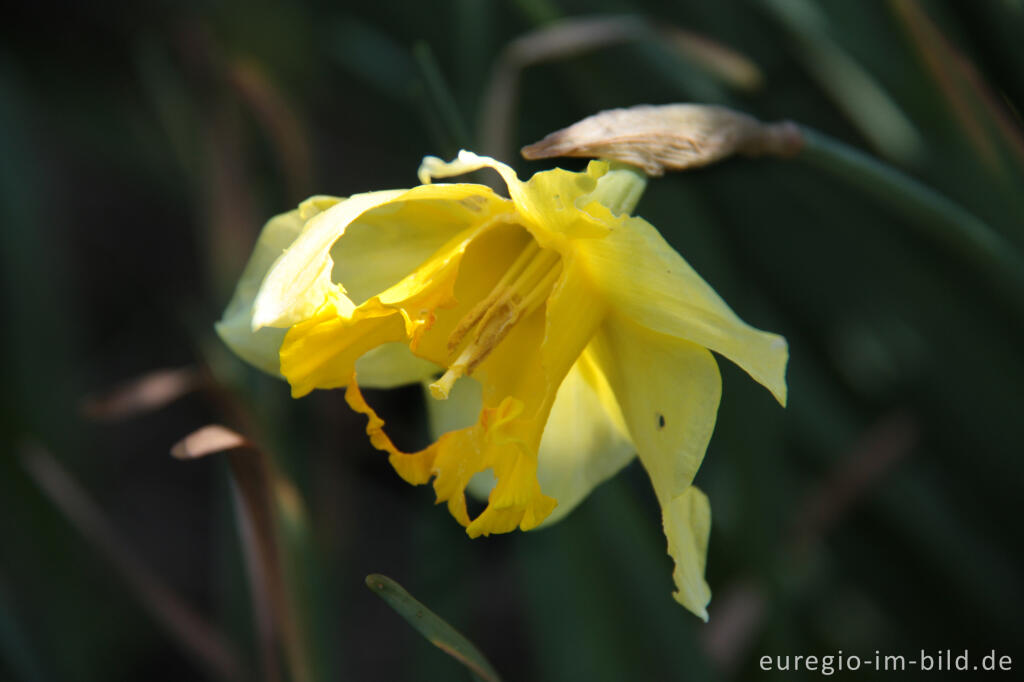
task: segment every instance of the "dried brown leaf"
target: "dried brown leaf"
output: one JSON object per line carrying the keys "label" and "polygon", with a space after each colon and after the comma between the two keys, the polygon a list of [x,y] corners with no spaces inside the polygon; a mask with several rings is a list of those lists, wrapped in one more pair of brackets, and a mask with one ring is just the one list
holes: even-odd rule
{"label": "dried brown leaf", "polygon": [[187,366],[178,368],[156,370],[125,383],[108,392],[86,398],[82,404],[82,412],[90,418],[100,420],[117,420],[158,409],[190,392],[202,384],[202,376],[195,367]]}
{"label": "dried brown leaf", "polygon": [[177,459],[184,460],[201,458],[208,455],[249,445],[249,441],[241,435],[223,426],[214,424],[203,427],[182,439],[171,448],[171,455]]}
{"label": "dried brown leaf", "polygon": [[736,154],[747,156],[791,156],[799,151],[802,141],[798,127],[790,122],[765,124],[747,115],[720,106],[690,104],[642,105],[602,112],[549,135],[542,140],[521,149],[526,159],[540,159],[564,156],[605,158],[638,166],[651,176],[661,176],[665,170],[683,170],[707,165]]}

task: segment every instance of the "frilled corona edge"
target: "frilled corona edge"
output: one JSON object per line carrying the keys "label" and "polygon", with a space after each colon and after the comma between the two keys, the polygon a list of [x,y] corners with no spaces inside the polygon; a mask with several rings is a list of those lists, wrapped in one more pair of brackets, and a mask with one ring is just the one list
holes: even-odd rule
{"label": "frilled corona edge", "polygon": [[[472,536],[532,528],[563,516],[596,486],[638,455],[650,476],[661,507],[679,602],[705,619],[710,592],[703,576],[711,514],[706,497],[691,485],[713,430],[720,394],[720,376],[711,350],[737,363],[785,404],[786,340],[744,324],[647,221],[630,215],[646,180],[634,170],[594,161],[581,174],[554,169],[521,182],[508,165],[464,151],[451,164],[429,156],[420,168],[421,185],[411,189],[365,193],[346,198],[316,197],[267,223],[218,330],[225,342],[250,363],[287,379],[296,398],[318,388],[345,388],[348,404],[368,417],[367,434],[404,479],[415,485],[432,481],[437,497]],[[437,441],[418,453],[397,450],[359,387],[387,387],[413,382],[428,384]],[[507,184],[509,199],[480,184],[431,184],[435,180],[486,168],[495,169]],[[487,507],[470,518],[464,491],[486,486]]]}

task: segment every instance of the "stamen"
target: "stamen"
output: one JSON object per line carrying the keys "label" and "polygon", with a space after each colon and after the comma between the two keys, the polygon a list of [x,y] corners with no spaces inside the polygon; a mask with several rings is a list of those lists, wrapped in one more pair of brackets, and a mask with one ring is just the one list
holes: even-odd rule
{"label": "stamen", "polygon": [[471,309],[458,323],[448,338],[448,352],[453,353],[472,329],[477,328],[476,336],[463,350],[439,379],[430,385],[431,394],[437,399],[446,399],[457,378],[470,375],[475,369],[504,339],[518,322],[535,311],[545,302],[561,271],[561,257],[556,251],[541,250],[535,241],[531,240],[488,295]]}
{"label": "stamen", "polygon": [[513,281],[524,270],[540,248],[536,241],[532,239],[519,255],[492,290],[490,294],[474,306],[459,322],[449,336],[447,343],[448,351],[452,352],[460,345],[468,331],[474,327]]}
{"label": "stamen", "polygon": [[546,272],[559,262],[560,258],[558,252],[544,251],[540,256],[531,260],[529,265],[513,284],[489,310],[480,322],[480,328],[483,329],[487,327],[495,315],[500,313],[514,296],[527,292],[531,292]]}

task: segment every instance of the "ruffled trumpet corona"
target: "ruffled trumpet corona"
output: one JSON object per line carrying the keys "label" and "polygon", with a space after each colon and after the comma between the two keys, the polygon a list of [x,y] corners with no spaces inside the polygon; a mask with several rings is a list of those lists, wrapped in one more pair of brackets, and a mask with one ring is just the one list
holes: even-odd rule
{"label": "ruffled trumpet corona", "polygon": [[[676,600],[706,620],[710,591],[703,577],[711,514],[707,498],[692,483],[713,431],[722,385],[712,350],[737,363],[785,404],[787,348],[784,338],[745,325],[647,221],[630,215],[645,187],[646,177],[633,167],[593,160],[584,172],[544,171],[522,183],[508,165],[464,151],[451,163],[428,156],[419,170],[421,185],[408,190],[370,192],[343,199],[318,196],[267,223],[217,331],[235,353],[263,370],[284,376],[297,398],[315,389],[345,388],[347,404],[368,417],[367,433],[402,478],[415,485],[432,481],[436,494],[471,537],[537,527],[561,517],[637,454],[649,475],[662,510],[668,550],[675,563]],[[438,440],[419,453],[397,450],[358,387],[393,387],[423,381]],[[481,184],[432,182],[486,168],[497,170],[507,186],[509,199]],[[485,496],[488,504],[474,519],[467,512],[466,488]]]}

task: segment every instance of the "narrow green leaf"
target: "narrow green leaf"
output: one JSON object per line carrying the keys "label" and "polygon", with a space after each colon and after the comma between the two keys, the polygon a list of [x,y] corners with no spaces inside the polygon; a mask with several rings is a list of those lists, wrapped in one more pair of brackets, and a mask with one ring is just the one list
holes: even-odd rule
{"label": "narrow green leaf", "polygon": [[971,263],[1016,306],[1018,311],[1024,312],[1024,261],[1017,249],[998,232],[951,200],[893,167],[806,126],[801,126],[804,145],[796,159],[833,174],[866,191],[910,219],[911,225]]}
{"label": "narrow green leaf", "polygon": [[500,682],[500,677],[483,655],[472,643],[450,625],[416,599],[392,579],[380,574],[370,574],[365,580],[367,586],[376,593],[434,645],[466,666],[473,675],[474,679],[486,682]]}
{"label": "narrow green leaf", "polygon": [[827,16],[818,5],[808,0],[763,0],[762,4],[785,28],[792,37],[793,48],[806,69],[822,88],[879,153],[889,158],[904,162],[920,159],[925,147],[920,134],[898,104],[873,74],[866,69],[830,34]]}
{"label": "narrow green leaf", "polygon": [[452,91],[444,76],[432,50],[427,42],[416,42],[413,48],[413,55],[429,99],[444,127],[444,131],[456,148],[467,149],[471,147],[472,138]]}

